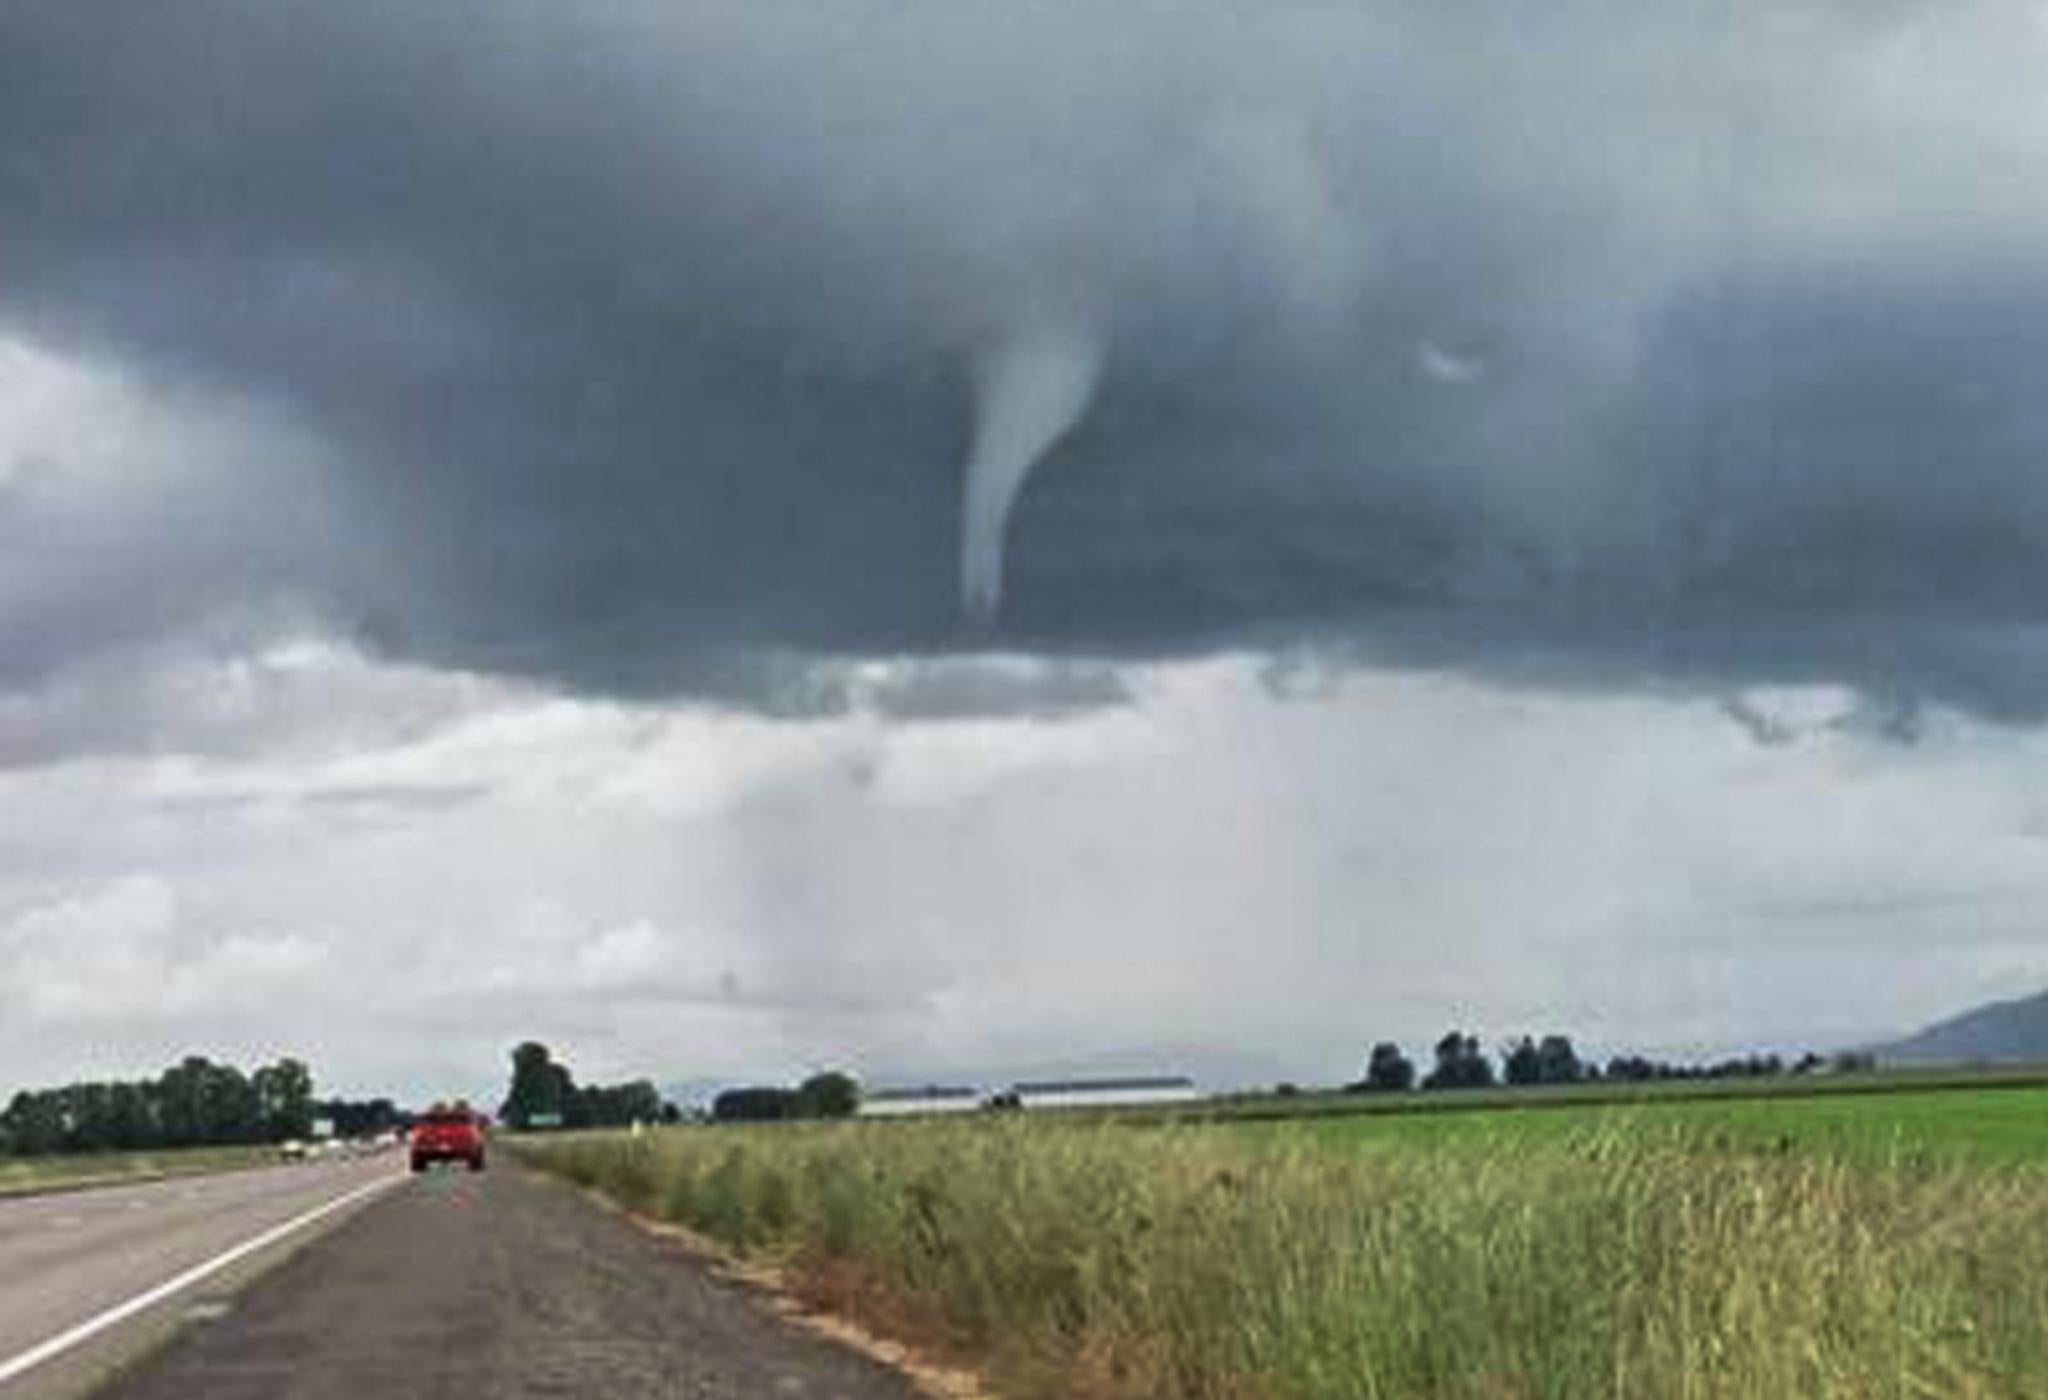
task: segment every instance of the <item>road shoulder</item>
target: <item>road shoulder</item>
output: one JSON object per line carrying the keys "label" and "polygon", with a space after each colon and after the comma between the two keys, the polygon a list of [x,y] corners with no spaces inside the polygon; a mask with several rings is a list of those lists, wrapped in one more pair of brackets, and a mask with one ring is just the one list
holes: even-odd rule
{"label": "road shoulder", "polygon": [[194,1325],[153,1359],[101,1391],[102,1400],[357,1400],[361,1397],[493,1396],[747,1400],[762,1396],[830,1397],[834,1400],[923,1400],[912,1382],[870,1357],[797,1327],[764,1306],[756,1292],[626,1219],[509,1162],[480,1175],[438,1170],[362,1211],[349,1226],[307,1246],[221,1316]]}

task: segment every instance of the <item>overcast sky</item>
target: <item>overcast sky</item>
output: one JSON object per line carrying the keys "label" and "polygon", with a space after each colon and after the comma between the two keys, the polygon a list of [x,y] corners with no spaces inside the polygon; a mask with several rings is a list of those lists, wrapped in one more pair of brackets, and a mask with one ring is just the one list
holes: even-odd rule
{"label": "overcast sky", "polygon": [[2048,9],[2034,0],[1471,0],[836,0],[828,5],[691,0],[13,1],[0,10],[0,1085],[150,1070],[177,1053],[303,1054],[335,1089],[496,1095],[510,1044],[538,1035],[586,1076],[706,1080],[842,1066],[881,1080],[1095,1066],[1320,1081],[1355,1075],[1372,1039],[1568,1030],[1597,1047],[1682,1051],[1848,1045],[2048,980]]}

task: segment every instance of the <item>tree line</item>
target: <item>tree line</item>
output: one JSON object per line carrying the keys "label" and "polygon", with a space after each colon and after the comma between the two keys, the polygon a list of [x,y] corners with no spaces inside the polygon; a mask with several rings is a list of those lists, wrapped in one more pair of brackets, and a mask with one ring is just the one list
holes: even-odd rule
{"label": "tree line", "polygon": [[0,1154],[29,1155],[258,1143],[309,1135],[314,1114],[313,1079],[305,1063],[288,1057],[248,1072],[194,1054],[153,1078],[73,1083],[64,1087],[18,1091],[0,1116]]}
{"label": "tree line", "polygon": [[498,1120],[514,1129],[620,1127],[643,1122],[673,1122],[680,1116],[674,1106],[665,1102],[653,1082],[643,1079],[607,1086],[578,1086],[568,1065],[555,1060],[546,1045],[528,1040],[512,1050],[512,1077],[507,1095],[499,1109]]}
{"label": "tree line", "polygon": [[723,1122],[848,1118],[857,1112],[860,1100],[859,1084],[850,1076],[835,1070],[812,1075],[794,1088],[771,1086],[742,1087],[727,1090],[714,1097],[711,1112],[712,1120]]}
{"label": "tree line", "polygon": [[328,1099],[315,1102],[313,1117],[331,1124],[335,1136],[343,1139],[372,1137],[412,1126],[413,1115],[399,1107],[388,1097],[378,1097],[365,1100]]}
{"label": "tree line", "polygon": [[[684,1116],[676,1105],[663,1100],[654,1084],[643,1079],[610,1086],[578,1087],[571,1069],[539,1041],[526,1041],[513,1048],[511,1083],[498,1114],[500,1122],[515,1129],[622,1127],[636,1123],[677,1122]],[[709,1114],[714,1121],[729,1122],[840,1118],[853,1116],[860,1103],[860,1087],[852,1076],[836,1071],[826,1071],[810,1076],[797,1086],[748,1086],[729,1089],[715,1096]]]}
{"label": "tree line", "polygon": [[1395,1042],[1382,1041],[1371,1047],[1363,1078],[1345,1087],[1354,1092],[1402,1092],[1417,1088],[1435,1090],[1589,1083],[1757,1078],[1822,1071],[1851,1072],[1872,1068],[1871,1056],[1850,1051],[1827,1059],[1810,1052],[1790,1064],[1776,1054],[1754,1055],[1695,1064],[1655,1061],[1639,1055],[1616,1055],[1604,1064],[1580,1058],[1569,1036],[1557,1034],[1513,1037],[1499,1048],[1498,1062],[1487,1054],[1477,1037],[1455,1028],[1434,1044],[1434,1065],[1418,1078],[1418,1069]]}

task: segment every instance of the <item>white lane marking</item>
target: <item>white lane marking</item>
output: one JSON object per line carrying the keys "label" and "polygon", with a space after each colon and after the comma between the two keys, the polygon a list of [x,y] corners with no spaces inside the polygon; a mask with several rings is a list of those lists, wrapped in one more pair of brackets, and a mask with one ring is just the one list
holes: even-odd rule
{"label": "white lane marking", "polygon": [[0,1363],[0,1385],[7,1382],[172,1295],[199,1282],[247,1256],[360,1199],[409,1180],[409,1174],[378,1179],[268,1229],[158,1285]]}

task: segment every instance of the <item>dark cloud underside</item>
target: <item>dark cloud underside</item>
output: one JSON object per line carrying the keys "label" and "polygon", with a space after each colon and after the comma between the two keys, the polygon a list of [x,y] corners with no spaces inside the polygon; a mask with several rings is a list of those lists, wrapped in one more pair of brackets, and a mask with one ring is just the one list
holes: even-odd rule
{"label": "dark cloud underside", "polygon": [[[223,529],[178,557],[206,586],[280,591],[395,654],[620,693],[693,692],[785,705],[815,657],[1014,649],[1112,660],[1273,643],[1574,684],[1825,679],[2022,718],[2044,713],[2048,300],[2044,30],[2016,3],[1316,5],[676,4],[110,3],[16,0],[0,20],[0,329],[167,384],[259,402],[320,444],[319,516],[282,531],[260,460],[194,498]],[[1029,480],[1010,519],[1003,608],[992,631],[961,622],[961,475],[986,357],[1047,328],[1101,353],[1101,384]],[[86,584],[0,626],[14,651],[101,607]],[[964,681],[903,702],[958,710]]]}

